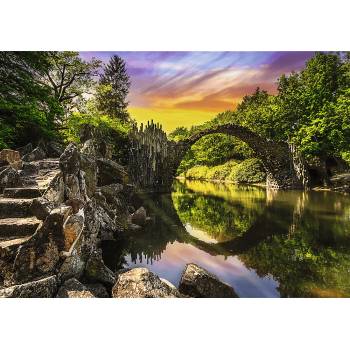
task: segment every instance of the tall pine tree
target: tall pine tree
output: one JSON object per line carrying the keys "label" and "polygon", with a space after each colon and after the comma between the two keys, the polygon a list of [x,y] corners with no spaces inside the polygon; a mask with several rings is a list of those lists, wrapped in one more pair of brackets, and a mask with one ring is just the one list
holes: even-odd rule
{"label": "tall pine tree", "polygon": [[109,63],[104,68],[104,72],[100,76],[99,85],[97,89],[96,99],[98,109],[103,113],[107,114],[111,117],[119,119],[123,121],[129,121],[129,116],[127,109],[128,103],[126,99],[129,92],[130,84],[130,78],[127,73],[126,65],[123,59],[116,55],[111,57]]}

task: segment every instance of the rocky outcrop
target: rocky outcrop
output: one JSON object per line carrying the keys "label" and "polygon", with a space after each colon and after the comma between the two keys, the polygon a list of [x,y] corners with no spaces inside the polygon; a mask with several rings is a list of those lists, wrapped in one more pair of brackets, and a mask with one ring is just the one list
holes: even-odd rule
{"label": "rocky outcrop", "polygon": [[98,175],[98,186],[102,186],[109,185],[115,183],[119,183],[124,184],[128,183],[128,175],[124,167],[113,161],[109,159],[101,158],[97,160],[97,165],[99,170]]}
{"label": "rocky outcrop", "polygon": [[342,174],[337,174],[331,177],[330,179],[330,183],[332,190],[339,192],[348,193],[350,193],[350,173],[340,173]]}
{"label": "rocky outcrop", "polygon": [[76,279],[72,278],[68,280],[64,282],[64,283],[60,288],[56,296],[58,298],[93,298],[95,297],[93,293],[84,285]]}
{"label": "rocky outcrop", "polygon": [[14,169],[18,170],[21,169],[22,165],[21,157],[19,152],[17,151],[12,150],[8,149],[4,149],[0,151],[0,167],[3,166],[9,165]]}
{"label": "rocky outcrop", "polygon": [[23,161],[28,162],[37,161],[46,158],[46,154],[44,150],[41,148],[39,147],[37,147],[34,149],[29,153],[25,154],[22,158]]}
{"label": "rocky outcrop", "polygon": [[112,290],[112,296],[115,298],[177,298],[182,296],[177,289],[161,280],[158,276],[151,272],[146,268],[135,268],[119,274],[117,281]]}
{"label": "rocky outcrop", "polygon": [[183,272],[179,286],[179,291],[182,293],[191,297],[200,298],[230,298],[237,297],[237,295],[232,287],[219,280],[216,276],[210,273],[204,269],[195,264],[188,264]]}
{"label": "rocky outcrop", "polygon": [[0,195],[6,187],[18,187],[22,185],[22,181],[19,172],[15,169],[14,169],[10,166],[8,166],[3,169],[0,173]]}
{"label": "rocky outcrop", "polygon": [[57,291],[58,285],[57,276],[51,276],[45,278],[29,282],[24,284],[16,285],[6,288],[0,290],[0,297],[7,298],[47,298],[54,297]]}
{"label": "rocky outcrop", "polygon": [[104,264],[102,257],[102,252],[99,250],[95,250],[90,256],[87,262],[85,270],[85,274],[84,276],[88,281],[93,282],[99,282],[108,287],[112,287],[115,283],[116,279],[113,272]]}
{"label": "rocky outcrop", "polygon": [[20,147],[16,149],[20,154],[21,158],[22,157],[27,154],[31,152],[32,152],[33,148],[32,144],[30,143],[29,143],[24,146]]}

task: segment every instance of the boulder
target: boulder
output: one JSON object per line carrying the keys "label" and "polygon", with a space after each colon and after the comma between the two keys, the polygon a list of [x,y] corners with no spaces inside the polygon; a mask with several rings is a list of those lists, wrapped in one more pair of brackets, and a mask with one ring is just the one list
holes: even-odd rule
{"label": "boulder", "polygon": [[44,150],[40,147],[36,147],[34,150],[29,153],[24,155],[22,158],[23,161],[28,162],[37,161],[46,158],[46,154]]}
{"label": "boulder", "polygon": [[15,277],[17,281],[26,282],[38,277],[52,273],[57,268],[60,258],[60,254],[65,248],[65,239],[63,225],[71,213],[71,207],[62,206],[53,210],[42,225],[28,241],[19,247],[14,263]]}
{"label": "boulder", "polygon": [[118,195],[119,194],[122,192],[123,192],[124,187],[122,184],[116,183],[117,184],[112,184],[104,186],[103,185],[100,189],[101,192],[109,203],[113,203]]}
{"label": "boulder", "polygon": [[109,295],[106,288],[101,284],[97,283],[93,284],[87,284],[85,285],[88,290],[97,298],[108,298],[109,296]]}
{"label": "boulder", "polygon": [[64,149],[60,143],[53,141],[51,141],[46,144],[47,156],[49,157],[56,158],[60,157],[64,150]]}
{"label": "boulder", "polygon": [[57,284],[57,278],[55,275],[48,277],[38,280],[18,285],[16,285],[0,290],[0,297],[7,298],[48,298],[53,297],[56,293],[58,285]]}
{"label": "boulder", "polygon": [[85,141],[80,151],[81,153],[81,154],[92,157],[96,157],[97,153],[94,142],[92,139],[87,139],[89,140]]}
{"label": "boulder", "polygon": [[0,151],[0,161],[6,161],[10,164],[18,162],[21,160],[21,157],[19,152],[14,150],[6,149],[4,149]]}
{"label": "boulder", "polygon": [[151,272],[146,268],[135,268],[119,274],[117,281],[112,290],[112,296],[115,298],[170,298],[183,297],[176,288],[161,280],[158,276]]}
{"label": "boulder", "polygon": [[84,226],[84,214],[82,210],[81,211],[68,217],[68,218],[65,222],[63,227],[64,235],[64,250],[68,252],[75,241],[82,231]]}
{"label": "boulder", "polygon": [[32,215],[33,215],[40,220],[44,221],[50,213],[54,208],[54,204],[50,201],[42,197],[38,197],[40,198],[34,198],[29,209]]}
{"label": "boulder", "polygon": [[102,254],[99,250],[93,252],[89,258],[86,265],[85,272],[85,277],[88,282],[95,283],[97,282],[109,287],[113,286],[115,283],[115,276],[113,272],[105,265],[102,259]]}
{"label": "boulder", "polygon": [[145,208],[141,206],[141,207],[134,212],[131,216],[131,223],[140,226],[145,226],[147,217],[147,214]]}
{"label": "boulder", "polygon": [[14,188],[19,187],[21,187],[22,183],[19,172],[11,167],[6,168],[0,172],[0,193],[2,193],[4,189],[5,188],[10,187]]}
{"label": "boulder", "polygon": [[233,288],[225,283],[221,281],[214,275],[210,273],[204,269],[195,264],[187,264],[181,278],[179,286],[179,291],[182,293],[191,297],[200,298],[229,298],[238,297]]}
{"label": "boulder", "polygon": [[13,169],[18,170],[22,169],[22,162],[21,160],[20,153],[17,151],[12,150],[8,149],[3,149],[0,153],[0,167],[2,167],[10,165]]}
{"label": "boulder", "polygon": [[81,154],[80,167],[82,172],[83,171],[84,172],[84,176],[86,188],[87,196],[91,198],[95,192],[96,191],[97,181],[97,165],[95,159],[83,154]]}
{"label": "boulder", "polygon": [[102,158],[97,159],[98,175],[98,186],[102,186],[109,185],[113,183],[119,183],[126,184],[128,181],[128,175],[124,168],[124,167],[113,161],[109,159]]}
{"label": "boulder", "polygon": [[71,143],[66,147],[66,148],[60,157],[60,168],[64,175],[68,175],[69,174],[74,175],[78,175],[80,168],[80,154],[75,144]]}
{"label": "boulder", "polygon": [[32,152],[33,148],[32,144],[30,143],[27,144],[27,145],[20,147],[16,149],[20,154],[21,158],[22,157],[27,154],[31,152]]}
{"label": "boulder", "polygon": [[56,296],[58,298],[93,298],[95,297],[91,291],[84,285],[76,279],[72,278],[64,282],[64,284],[60,287]]}

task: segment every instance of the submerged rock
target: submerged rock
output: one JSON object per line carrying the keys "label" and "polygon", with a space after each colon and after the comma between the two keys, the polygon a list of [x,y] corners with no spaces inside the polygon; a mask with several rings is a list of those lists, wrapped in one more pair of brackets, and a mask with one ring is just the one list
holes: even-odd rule
{"label": "submerged rock", "polygon": [[151,272],[146,268],[135,268],[119,274],[118,279],[112,290],[112,296],[115,298],[171,298],[182,297],[178,290],[168,283],[161,280],[158,276]]}
{"label": "submerged rock", "polygon": [[210,273],[204,269],[195,264],[186,264],[185,270],[183,272],[179,286],[179,291],[182,293],[191,297],[200,298],[231,298],[238,297],[233,288],[225,283],[221,281],[214,275]]}
{"label": "submerged rock", "polygon": [[18,285],[16,285],[0,290],[0,297],[7,298],[49,298],[54,296],[57,290],[57,278],[54,274],[54,276],[47,277],[42,279]]}
{"label": "submerged rock", "polygon": [[147,217],[147,214],[145,208],[141,206],[141,207],[134,212],[131,216],[131,223],[139,226],[145,226]]}

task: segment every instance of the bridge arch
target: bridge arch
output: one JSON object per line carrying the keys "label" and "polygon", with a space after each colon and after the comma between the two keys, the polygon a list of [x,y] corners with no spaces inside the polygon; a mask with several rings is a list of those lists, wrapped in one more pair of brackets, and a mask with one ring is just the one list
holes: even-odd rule
{"label": "bridge arch", "polygon": [[253,132],[245,127],[234,124],[227,124],[218,126],[198,132],[187,139],[179,142],[169,141],[164,132],[159,124],[154,124],[152,120],[144,129],[142,125],[139,130],[135,125],[131,133],[131,149],[129,163],[129,169],[132,181],[140,190],[151,191],[170,191],[172,182],[181,161],[191,146],[204,136],[211,134],[220,133],[237,137],[248,144],[253,151],[256,157],[260,159],[267,173],[267,186],[271,188],[286,189],[307,188],[309,183],[309,177],[305,162],[293,145],[283,142],[278,142],[266,139]]}

